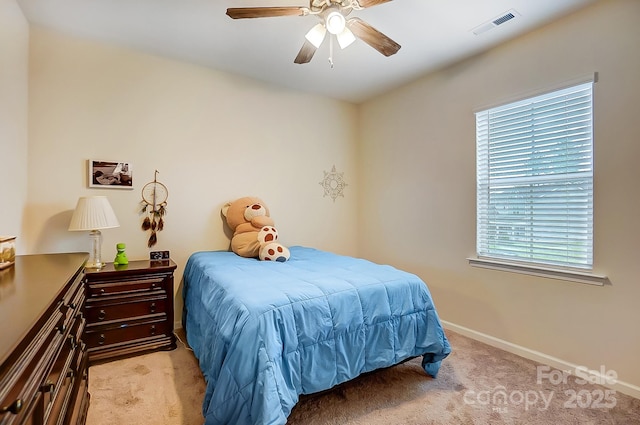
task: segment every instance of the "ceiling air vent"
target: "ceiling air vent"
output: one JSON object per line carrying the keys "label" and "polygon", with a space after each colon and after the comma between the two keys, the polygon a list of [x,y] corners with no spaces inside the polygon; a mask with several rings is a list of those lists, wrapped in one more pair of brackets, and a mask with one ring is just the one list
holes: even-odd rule
{"label": "ceiling air vent", "polygon": [[514,18],[515,18],[515,16],[512,12],[508,12],[508,13],[492,21],[493,24],[496,25],[496,26],[501,24]]}
{"label": "ceiling air vent", "polygon": [[513,9],[511,9],[503,14],[487,22],[486,22],[475,28],[471,31],[476,35],[479,35],[490,30],[521,15]]}

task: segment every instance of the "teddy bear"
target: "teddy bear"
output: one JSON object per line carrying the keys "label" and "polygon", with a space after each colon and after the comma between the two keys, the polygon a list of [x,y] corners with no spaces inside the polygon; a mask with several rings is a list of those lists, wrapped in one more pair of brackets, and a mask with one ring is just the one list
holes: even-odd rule
{"label": "teddy bear", "polygon": [[258,258],[264,261],[273,261],[284,262],[290,258],[290,251],[278,242],[278,233],[270,214],[267,206],[261,199],[254,197],[243,197],[225,204],[222,209],[222,214],[225,218],[227,224],[233,232],[231,243],[231,250],[239,256],[250,258]]}

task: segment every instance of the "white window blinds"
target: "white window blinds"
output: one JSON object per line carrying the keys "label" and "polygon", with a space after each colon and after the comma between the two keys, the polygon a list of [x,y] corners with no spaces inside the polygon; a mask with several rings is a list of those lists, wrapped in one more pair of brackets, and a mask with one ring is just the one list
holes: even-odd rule
{"label": "white window blinds", "polygon": [[477,252],[479,257],[483,257],[566,267],[592,268],[593,260],[593,153],[592,130],[592,82],[579,85],[476,113],[477,149]]}

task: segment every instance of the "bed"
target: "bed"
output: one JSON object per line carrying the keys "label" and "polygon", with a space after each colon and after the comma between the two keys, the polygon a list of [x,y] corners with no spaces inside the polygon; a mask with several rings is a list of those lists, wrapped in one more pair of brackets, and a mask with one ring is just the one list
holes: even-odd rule
{"label": "bed", "polygon": [[422,355],[422,365],[427,375],[436,377],[442,361],[451,351],[426,284],[417,276],[389,266],[302,246],[290,247],[291,259],[281,263],[244,258],[228,251],[206,251],[193,253],[188,259],[183,276],[183,321],[188,343],[198,360],[206,382],[203,410],[207,425],[221,424],[284,425],[299,396],[326,390],[366,372],[394,365]]}

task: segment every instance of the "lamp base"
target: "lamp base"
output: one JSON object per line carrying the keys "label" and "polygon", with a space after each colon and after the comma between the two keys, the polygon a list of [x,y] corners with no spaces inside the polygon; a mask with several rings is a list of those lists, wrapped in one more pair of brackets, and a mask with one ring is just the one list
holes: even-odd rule
{"label": "lamp base", "polygon": [[105,267],[106,263],[102,262],[88,261],[87,262],[85,265],[85,269],[99,270]]}
{"label": "lamp base", "polygon": [[90,253],[90,257],[85,265],[85,268],[92,269],[102,269],[106,263],[102,261],[101,257],[101,253],[102,237],[100,230],[92,230],[89,234],[92,248]]}

